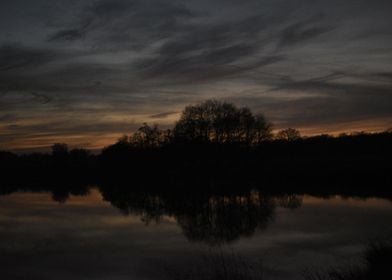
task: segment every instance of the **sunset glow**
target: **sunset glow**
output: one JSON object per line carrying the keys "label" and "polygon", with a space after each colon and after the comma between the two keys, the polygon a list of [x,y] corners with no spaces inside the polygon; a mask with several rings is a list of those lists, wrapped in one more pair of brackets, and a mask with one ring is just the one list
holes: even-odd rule
{"label": "sunset glow", "polygon": [[106,0],[84,1],[47,0],[31,1],[1,1],[0,11],[0,149],[22,150],[44,149],[59,141],[68,143],[72,146],[99,149],[112,143],[124,133],[131,134],[144,122],[160,124],[164,127],[172,127],[185,106],[212,98],[250,107],[254,113],[263,113],[279,129],[293,126],[306,135],[360,131],[381,131],[392,127],[392,47],[390,1],[304,1],[271,0],[238,2],[234,1],[167,1],[160,0],[146,1]]}

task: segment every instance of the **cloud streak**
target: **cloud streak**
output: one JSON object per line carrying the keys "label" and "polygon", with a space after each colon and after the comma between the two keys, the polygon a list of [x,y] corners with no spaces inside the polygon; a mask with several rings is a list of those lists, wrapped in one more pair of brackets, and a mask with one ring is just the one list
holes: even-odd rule
{"label": "cloud streak", "polygon": [[[7,135],[0,136],[0,142],[3,146],[19,140],[15,136],[24,131],[41,135],[54,133],[56,137],[82,134],[85,129],[86,135],[119,133],[120,128],[126,130],[126,123],[133,129],[144,121],[155,121],[166,126],[185,105],[213,97],[233,101],[264,113],[279,126],[313,127],[360,121],[368,123],[392,118],[391,98],[392,68],[388,62],[392,59],[392,38],[389,31],[392,21],[388,12],[392,7],[391,1],[380,0],[371,2],[363,0],[332,1],[310,0],[291,1],[287,0],[214,1],[200,0],[173,1],[157,0],[146,1],[130,0],[57,1],[41,0],[34,4],[26,0],[0,2],[0,123],[7,126]],[[47,124],[48,115],[54,123]]]}
{"label": "cloud streak", "polygon": [[49,50],[43,50],[25,47],[20,44],[6,44],[0,47],[0,72],[10,71],[16,69],[34,68],[45,64],[55,59],[55,53]]}

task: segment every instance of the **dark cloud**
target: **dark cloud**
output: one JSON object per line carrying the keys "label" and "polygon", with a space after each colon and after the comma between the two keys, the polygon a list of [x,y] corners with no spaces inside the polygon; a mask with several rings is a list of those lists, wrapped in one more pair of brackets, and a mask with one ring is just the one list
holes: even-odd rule
{"label": "dark cloud", "polygon": [[[278,87],[274,89],[296,91],[310,92],[327,94],[332,96],[337,94],[344,93],[351,94],[353,98],[355,97],[360,97],[364,95],[371,95],[375,97],[382,95],[389,95],[392,99],[392,88],[390,85],[378,84],[370,84],[356,83],[333,81],[343,77],[350,77],[350,74],[336,73],[332,73],[332,74],[320,77],[303,80],[298,80],[296,81],[290,78],[286,79],[287,80],[282,79],[278,82],[280,83]],[[355,77],[355,74],[352,76]]]}
{"label": "dark cloud", "polygon": [[280,47],[289,47],[293,45],[313,39],[321,35],[334,29],[333,27],[329,26],[316,26],[312,19],[311,21],[300,21],[296,23],[291,24],[282,31],[280,39],[278,45]]}
{"label": "dark cloud", "polygon": [[10,128],[16,132],[18,129],[18,136],[13,133],[9,134],[15,138],[23,135],[31,136],[35,134],[35,135],[39,136],[43,134],[42,131],[48,132],[44,135],[50,136],[61,135],[77,135],[81,133],[86,133],[90,134],[99,133],[103,133],[107,132],[112,133],[125,133],[129,132],[138,128],[138,124],[127,122],[119,122],[113,123],[109,122],[105,122],[98,124],[91,124],[84,122],[80,122],[79,124],[75,124],[71,125],[68,120],[55,120],[51,121],[47,121],[43,123],[39,124],[25,125],[12,125]]}
{"label": "dark cloud", "polygon": [[61,41],[63,40],[68,41],[72,41],[84,38],[86,31],[86,30],[82,28],[80,29],[75,29],[61,30],[56,32],[48,37],[48,41]]}
{"label": "dark cloud", "polygon": [[20,68],[33,67],[39,66],[47,63],[53,60],[57,56],[53,51],[45,49],[35,49],[30,47],[26,47],[20,44],[7,44],[0,47],[0,72],[16,69]]}
{"label": "dark cloud", "polygon": [[[109,65],[98,65],[82,63],[70,63],[65,67],[47,72],[35,72],[32,67],[27,67],[23,72],[15,73],[6,73],[0,74],[0,108],[5,109],[11,105],[26,103],[32,105],[37,102],[43,104],[52,103],[53,106],[65,106],[58,109],[65,109],[74,102],[77,104],[78,98],[81,102],[85,97],[93,97],[97,100],[107,100],[111,98],[110,94],[121,91],[131,91],[132,87],[125,84],[113,83],[112,79],[123,73],[123,71]],[[113,100],[116,97],[112,96]]]}
{"label": "dark cloud", "polygon": [[[298,125],[302,125],[312,123],[321,124],[328,123],[332,124],[352,120],[367,120],[377,115],[378,118],[386,118],[391,117],[392,107],[392,85],[377,84],[341,83],[338,79],[350,77],[350,74],[336,73],[331,74],[320,77],[304,80],[295,81],[290,78],[283,78],[275,81],[280,85],[272,90],[292,93],[292,98],[287,98],[286,100],[271,102],[267,107],[277,119],[286,123],[293,123]],[[308,93],[309,95],[303,98],[295,98],[296,93]]]}
{"label": "dark cloud", "polygon": [[52,98],[44,94],[33,92],[32,95],[37,102],[44,104],[46,104],[52,101]]}
{"label": "dark cloud", "polygon": [[164,113],[153,114],[155,115],[150,115],[149,118],[156,119],[163,119],[175,114],[179,113],[177,112],[162,112]]}
{"label": "dark cloud", "polygon": [[131,48],[138,49],[143,48],[154,41],[167,37],[176,32],[182,25],[181,19],[193,16],[191,12],[178,1],[160,1],[118,0],[111,1],[107,0],[101,0],[85,6],[75,22],[68,24],[60,29],[53,32],[48,36],[48,41],[59,41],[63,40],[74,41],[80,39],[85,39],[90,46],[100,49],[112,48]]}
{"label": "dark cloud", "polygon": [[220,23],[206,26],[194,26],[183,32],[169,39],[148,58],[141,59],[135,63],[136,71],[141,72],[144,76],[151,77],[163,76],[168,77],[173,77],[177,79],[185,78],[186,81],[195,80],[215,79],[247,71],[251,69],[260,67],[278,62],[284,60],[284,56],[271,53],[261,53],[266,44],[259,35],[267,26],[263,17],[259,16],[252,16],[247,18],[233,21],[224,24]]}
{"label": "dark cloud", "polygon": [[392,83],[392,72],[382,72],[380,73],[374,73],[372,78],[374,79],[375,78],[380,78],[382,82],[383,81]]}
{"label": "dark cloud", "polygon": [[[139,124],[150,118],[166,125],[172,112],[179,112],[183,106],[211,97],[234,101],[266,114],[271,121],[292,126],[299,124],[303,126],[360,119],[392,118],[391,97],[392,69],[389,62],[392,58],[390,28],[392,20],[389,14],[391,2],[382,0],[370,2],[365,0],[330,1],[314,0],[251,0],[247,1],[223,0],[152,0],[148,1],[136,0],[40,0],[34,1],[17,0],[0,2],[0,98],[1,118],[7,120],[8,116],[19,116],[9,129],[9,137],[25,132],[43,135],[52,131],[54,126],[64,126],[64,130],[56,128],[53,133],[70,135],[86,129],[91,136],[94,129],[98,133],[118,131],[133,119]],[[54,122],[47,126],[46,119],[49,113]],[[88,124],[89,128],[81,127],[81,123]],[[26,124],[36,123],[26,129]]]}
{"label": "dark cloud", "polygon": [[18,118],[15,115],[11,114],[4,114],[0,115],[0,122],[8,122],[16,120]]}

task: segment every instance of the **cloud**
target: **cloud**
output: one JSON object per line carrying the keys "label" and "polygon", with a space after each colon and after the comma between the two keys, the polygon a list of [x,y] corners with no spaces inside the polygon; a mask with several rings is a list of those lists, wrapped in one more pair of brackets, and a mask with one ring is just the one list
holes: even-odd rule
{"label": "cloud", "polygon": [[[59,1],[40,0],[39,4],[24,0],[0,2],[0,77],[0,100],[1,116],[18,116],[17,126],[8,129],[10,134],[21,135],[22,131],[42,133],[52,132],[52,126],[65,126],[66,130],[56,129],[53,133],[68,135],[81,132],[80,122],[90,122],[89,127],[99,133],[114,133],[110,126],[126,129],[125,123],[131,123],[129,115],[139,124],[150,119],[168,125],[183,106],[212,97],[234,101],[266,114],[271,121],[291,126],[362,119],[375,119],[392,116],[390,93],[392,69],[390,65],[392,40],[388,33],[392,22],[388,14],[390,1],[348,0],[344,2],[311,0],[250,0],[245,2],[230,0],[171,0],[115,0]],[[45,126],[48,114],[55,123]],[[37,123],[29,129],[32,119]]]}
{"label": "cloud", "polygon": [[20,44],[6,44],[1,46],[0,47],[0,72],[29,67],[35,67],[40,66],[46,64],[54,59],[56,55],[53,51],[45,49],[37,49],[29,47],[26,47]]}
{"label": "cloud", "polygon": [[13,121],[17,119],[17,116],[13,114],[4,114],[0,115],[0,122],[8,122]]}
{"label": "cloud", "polygon": [[85,37],[86,32],[87,31],[83,28],[79,29],[72,29],[60,30],[52,34],[48,37],[48,41],[73,41],[78,40]]}
{"label": "cloud", "polygon": [[[290,77],[282,77],[271,82],[272,88],[271,96],[278,95],[279,92],[286,92],[288,98],[278,99],[270,98],[269,103],[267,107],[273,117],[280,122],[283,121],[288,124],[304,125],[314,123],[319,124],[330,123],[330,124],[354,120],[367,120],[374,117],[381,118],[385,118],[392,117],[392,86],[389,84],[372,83],[365,77],[375,77],[372,73],[363,76],[356,74],[333,72],[330,74],[303,80],[295,80]],[[351,81],[347,78],[357,78],[362,77],[362,83]],[[302,97],[298,93],[309,93]],[[367,81],[365,84],[363,80]]]}
{"label": "cloud", "polygon": [[127,49],[131,48],[136,49],[140,49],[155,41],[169,36],[177,30],[182,24],[180,19],[192,17],[192,13],[179,1],[159,1],[117,0],[112,1],[106,0],[95,1],[90,5],[85,5],[82,9],[81,13],[77,16],[74,22],[69,23],[57,30],[52,32],[47,38],[49,42],[64,41],[74,41],[83,39],[85,43],[96,49]]}
{"label": "cloud", "polygon": [[310,26],[315,23],[311,20],[309,21],[301,21],[291,24],[282,31],[280,35],[281,37],[278,43],[278,47],[287,47],[313,39],[317,37],[334,29],[334,27],[328,26]]}
{"label": "cloud", "polygon": [[245,18],[224,23],[219,22],[208,25],[194,25],[170,38],[148,57],[140,59],[135,63],[135,70],[147,78],[154,78],[161,77],[172,78],[180,81],[194,81],[220,79],[223,77],[244,72],[281,61],[285,59],[284,55],[275,54],[271,52],[262,52],[266,44],[260,34],[267,26],[263,17],[259,16],[250,16]]}
{"label": "cloud", "polygon": [[372,78],[375,79],[373,78],[381,79],[381,81],[386,82],[392,83],[392,72],[381,72],[377,73],[373,73]]}
{"label": "cloud", "polygon": [[166,112],[150,115],[149,118],[154,119],[163,119],[175,114],[178,114],[178,112],[177,112],[171,111],[173,112]]}
{"label": "cloud", "polygon": [[46,104],[52,101],[52,98],[44,94],[34,92],[30,94],[35,98],[33,99],[40,103],[45,104]]}

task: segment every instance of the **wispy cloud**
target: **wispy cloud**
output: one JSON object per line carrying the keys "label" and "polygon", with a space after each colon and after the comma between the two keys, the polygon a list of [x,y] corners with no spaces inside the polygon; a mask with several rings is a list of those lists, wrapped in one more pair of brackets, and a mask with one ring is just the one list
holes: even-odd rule
{"label": "wispy cloud", "polygon": [[17,44],[7,44],[0,46],[0,72],[9,71],[9,70],[30,68],[40,66],[49,62],[55,59],[56,55],[53,51],[46,49],[37,49],[30,47],[26,47],[21,44],[15,43]]}
{"label": "wispy cloud", "polygon": [[162,113],[154,114],[149,116],[149,118],[154,119],[163,119],[175,114],[177,114],[180,112],[164,112]]}
{"label": "wispy cloud", "polygon": [[[19,141],[21,132],[36,133],[50,137],[45,133],[53,133],[57,136],[105,134],[113,135],[129,128],[135,128],[146,120],[168,125],[184,105],[212,97],[234,101],[266,114],[270,120],[281,126],[311,127],[341,123],[387,119],[392,117],[391,99],[392,69],[389,62],[392,58],[392,38],[389,31],[392,21],[389,12],[392,8],[392,2],[382,0],[369,2],[364,0],[331,1],[311,0],[251,0],[247,1],[201,0],[150,0],[110,0],[56,1],[42,0],[38,2],[19,0],[0,2],[0,125],[7,125],[7,136],[2,133],[0,141],[3,145]],[[84,143],[96,141],[91,135],[91,140],[82,139]],[[48,124],[48,117],[53,123]]]}

